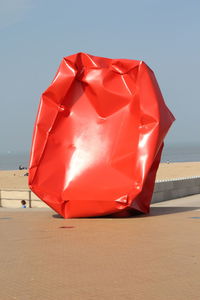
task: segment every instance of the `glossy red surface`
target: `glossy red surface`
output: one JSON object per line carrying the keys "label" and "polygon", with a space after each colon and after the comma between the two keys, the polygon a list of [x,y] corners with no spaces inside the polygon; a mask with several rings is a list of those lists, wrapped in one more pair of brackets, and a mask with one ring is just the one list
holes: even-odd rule
{"label": "glossy red surface", "polygon": [[112,214],[116,216],[126,216],[135,211],[146,213],[148,212],[153,191],[156,173],[160,160],[165,135],[174,120],[173,116],[165,104],[154,74],[150,68],[142,61],[123,59],[112,59],[97,57],[83,53],[79,53],[63,59],[56,75],[51,85],[42,95],[34,130],[29,173],[29,184],[32,191],[57,212],[66,218],[96,216]]}

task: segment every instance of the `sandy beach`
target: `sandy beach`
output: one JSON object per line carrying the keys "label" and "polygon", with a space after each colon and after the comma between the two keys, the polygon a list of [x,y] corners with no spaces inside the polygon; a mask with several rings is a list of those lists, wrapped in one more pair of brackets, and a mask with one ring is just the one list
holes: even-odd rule
{"label": "sandy beach", "polygon": [[[157,181],[161,180],[177,178],[184,178],[196,176],[200,176],[200,162],[182,162],[180,163],[161,163],[158,170],[156,179]],[[27,189],[28,187],[28,177],[23,175],[27,173],[27,170],[7,170],[5,171],[0,171],[0,189],[6,188],[15,189]]]}
{"label": "sandy beach", "polygon": [[156,179],[157,181],[161,180],[177,178],[184,178],[196,176],[200,176],[200,162],[178,162],[176,163],[161,163],[158,170]]}

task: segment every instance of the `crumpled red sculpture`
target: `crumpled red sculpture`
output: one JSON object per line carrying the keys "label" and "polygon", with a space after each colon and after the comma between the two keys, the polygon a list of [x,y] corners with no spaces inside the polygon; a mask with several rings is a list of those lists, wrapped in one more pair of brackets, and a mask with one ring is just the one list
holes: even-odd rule
{"label": "crumpled red sculpture", "polygon": [[173,116],[165,104],[153,72],[144,62],[135,60],[102,58],[83,53],[79,53],[63,59],[56,75],[51,85],[42,95],[34,130],[29,173],[29,184],[32,191],[57,212],[65,218],[97,216],[112,214],[116,216],[126,216],[133,212],[138,211],[144,213],[148,212],[153,191],[156,173],[160,160],[165,135],[174,120]]}

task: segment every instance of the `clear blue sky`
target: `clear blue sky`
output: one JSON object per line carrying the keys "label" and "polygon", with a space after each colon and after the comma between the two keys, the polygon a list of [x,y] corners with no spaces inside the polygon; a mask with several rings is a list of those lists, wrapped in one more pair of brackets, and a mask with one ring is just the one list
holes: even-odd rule
{"label": "clear blue sky", "polygon": [[78,52],[86,52],[94,55],[115,58],[124,58],[144,60],[154,71],[157,78],[167,104],[177,119],[167,138],[167,144],[176,143],[200,143],[200,99],[199,95],[200,77],[200,0],[166,1],[162,0],[118,1],[108,0],[94,1],[34,0],[1,0],[0,7],[0,34],[1,38],[0,73],[1,86],[0,93],[0,139],[1,143],[0,152],[15,151],[26,151],[30,148],[33,126],[41,93],[47,88],[54,76],[62,57]]}

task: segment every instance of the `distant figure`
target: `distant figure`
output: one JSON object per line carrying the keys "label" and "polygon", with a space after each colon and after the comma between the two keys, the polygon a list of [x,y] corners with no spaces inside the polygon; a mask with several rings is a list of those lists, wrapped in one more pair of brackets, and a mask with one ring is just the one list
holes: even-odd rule
{"label": "distant figure", "polygon": [[20,164],[18,168],[20,169],[18,170],[24,170],[28,168],[21,165]]}
{"label": "distant figure", "polygon": [[24,176],[28,176],[30,174],[28,172],[24,174]]}
{"label": "distant figure", "polygon": [[26,208],[26,201],[24,200],[21,201],[22,207],[22,208]]}

